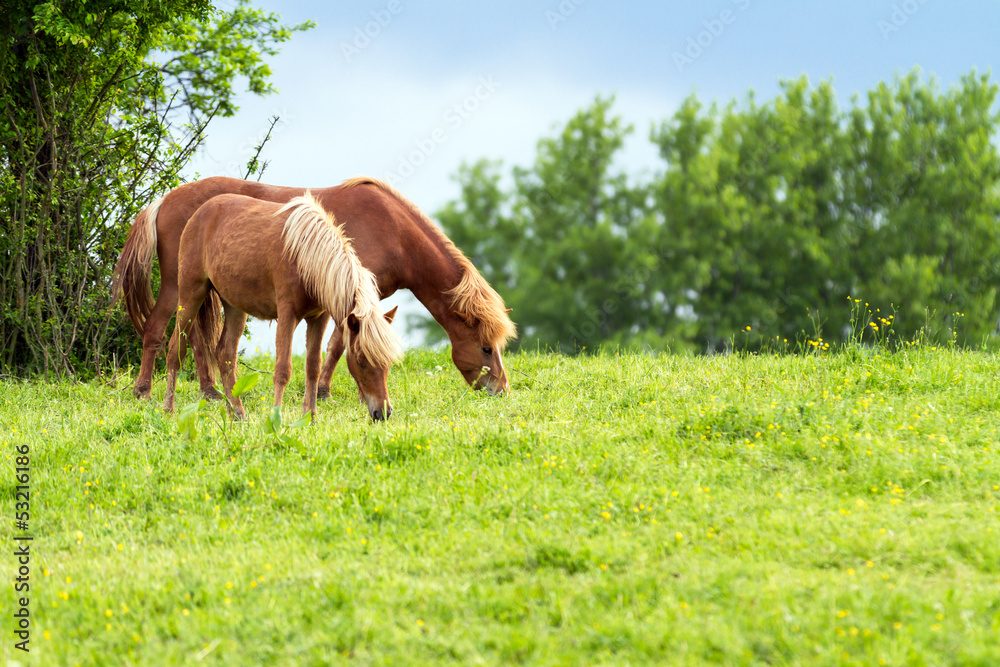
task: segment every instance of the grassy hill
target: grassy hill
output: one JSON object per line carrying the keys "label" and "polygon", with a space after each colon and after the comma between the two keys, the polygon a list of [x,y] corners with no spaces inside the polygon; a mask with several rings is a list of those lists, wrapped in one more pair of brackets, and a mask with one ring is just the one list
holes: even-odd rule
{"label": "grassy hill", "polygon": [[[267,377],[245,398],[250,422],[233,426],[208,407],[193,442],[177,433],[177,420],[133,399],[125,385],[0,383],[0,436],[7,470],[1,488],[5,525],[13,526],[15,445],[31,448],[31,654],[13,650],[13,586],[4,584],[4,656],[26,665],[625,664],[1000,664],[1000,421],[996,355],[976,352],[914,348],[888,355],[857,349],[833,355],[692,357],[621,354],[573,358],[532,352],[509,357],[513,394],[494,399],[467,390],[445,352],[411,352],[389,378],[396,413],[387,424],[371,424],[343,367],[316,423],[298,431],[303,449],[279,445],[261,430],[272,389]],[[299,365],[285,401],[286,416],[298,413],[303,374]],[[195,400],[196,383],[181,382],[179,405]],[[259,356],[250,364],[267,371],[270,360]],[[3,571],[13,574],[15,558],[7,553]]]}

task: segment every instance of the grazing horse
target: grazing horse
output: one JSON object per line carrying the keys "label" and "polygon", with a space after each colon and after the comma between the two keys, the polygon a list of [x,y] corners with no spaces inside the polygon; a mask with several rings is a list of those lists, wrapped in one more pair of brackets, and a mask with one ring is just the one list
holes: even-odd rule
{"label": "grazing horse", "polygon": [[[409,289],[445,330],[451,340],[453,362],[470,385],[493,394],[509,391],[509,382],[500,353],[517,333],[501,298],[463,254],[427,216],[387,184],[370,178],[353,178],[338,186],[311,191],[316,200],[341,223],[363,265],[375,274],[382,299],[401,289]],[[134,222],[115,270],[115,288],[123,297],[128,315],[143,338],[143,357],[134,390],[137,397],[150,397],[155,355],[164,343],[166,329],[177,305],[177,272],[180,237],[189,219],[203,203],[220,194],[239,194],[270,202],[284,203],[304,193],[304,189],[274,186],[224,177],[213,177],[179,186],[141,212]],[[193,328],[194,355],[211,346],[201,342],[202,337],[213,342],[218,335],[218,304],[210,304],[200,312]],[[334,330],[318,387],[320,398],[328,396],[331,377],[345,344],[339,321]],[[211,368],[199,362],[201,389],[209,397],[215,397]],[[151,272],[154,253],[159,257],[160,289],[154,305],[151,287]]]}
{"label": "grazing horse", "polygon": [[302,413],[315,413],[323,331],[331,317],[342,328],[350,371],[373,420],[383,420],[391,414],[386,382],[389,367],[398,357],[402,345],[389,325],[395,313],[380,314],[376,277],[361,264],[342,228],[307,192],[283,205],[238,195],[220,195],[204,203],[189,220],[179,242],[178,281],[179,301],[178,316],[167,357],[168,379],[165,410],[173,410],[177,373],[186,349],[186,340],[196,316],[210,291],[218,292],[225,312],[225,324],[216,349],[203,350],[204,360],[222,370],[224,390],[237,418],[245,415],[240,399],[231,395],[236,375],[237,348],[248,314],[261,319],[277,319],[274,383],[276,405],[280,406],[285,387],[291,377],[291,342],[294,329],[303,318],[307,323],[306,387]]}

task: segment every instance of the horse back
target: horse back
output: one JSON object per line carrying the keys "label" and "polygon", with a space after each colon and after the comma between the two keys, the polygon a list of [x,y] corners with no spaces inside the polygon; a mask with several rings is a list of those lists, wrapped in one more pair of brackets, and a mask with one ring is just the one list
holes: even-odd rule
{"label": "horse back", "polygon": [[274,215],[282,205],[233,194],[224,194],[209,199],[191,217],[181,237],[180,258],[182,274],[191,274],[209,281],[224,301],[258,318],[273,319],[277,317],[278,292],[287,286],[290,267],[284,256],[282,234],[284,217]]}

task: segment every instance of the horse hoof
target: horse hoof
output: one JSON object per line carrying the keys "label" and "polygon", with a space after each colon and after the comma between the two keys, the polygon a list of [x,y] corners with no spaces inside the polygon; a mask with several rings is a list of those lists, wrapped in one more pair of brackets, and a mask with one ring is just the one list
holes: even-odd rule
{"label": "horse hoof", "polygon": [[317,392],[317,400],[325,400],[331,398],[331,393],[329,388],[325,389],[320,388]]}
{"label": "horse hoof", "polygon": [[225,398],[223,394],[213,387],[208,387],[210,388],[203,389],[203,394],[204,398],[210,401],[215,401],[222,400]]}
{"label": "horse hoof", "polygon": [[135,398],[140,400],[147,399],[151,399],[151,387],[147,386],[145,387],[133,386],[133,393]]}

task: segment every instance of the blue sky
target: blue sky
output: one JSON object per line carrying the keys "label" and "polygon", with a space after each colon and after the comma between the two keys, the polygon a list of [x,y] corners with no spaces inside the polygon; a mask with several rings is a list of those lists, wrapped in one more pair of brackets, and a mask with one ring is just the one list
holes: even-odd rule
{"label": "blue sky", "polygon": [[[294,36],[270,62],[278,93],[263,99],[242,95],[238,116],[213,122],[205,148],[192,165],[190,175],[239,175],[272,114],[282,118],[263,156],[271,162],[263,180],[277,184],[322,187],[362,174],[387,179],[431,215],[459,192],[451,177],[463,161],[502,158],[507,166],[531,164],[537,140],[550,134],[598,95],[616,95],[615,110],[636,128],[619,164],[640,179],[661,167],[648,138],[651,127],[669,118],[684,98],[694,92],[704,101],[742,100],[751,89],[763,101],[775,95],[779,80],[807,76],[812,83],[831,78],[843,106],[879,83],[918,67],[946,88],[971,71],[991,72],[999,54],[1000,3],[983,0],[958,3],[941,0],[802,2],[770,0],[715,0],[707,2],[609,2],[605,0],[423,0],[367,0],[348,3],[257,1],[257,7],[280,13],[289,24],[313,19],[317,28]],[[274,331],[257,327],[254,346],[272,347]],[[415,302],[401,296],[383,302],[388,307],[398,302],[407,313],[420,311]]]}

